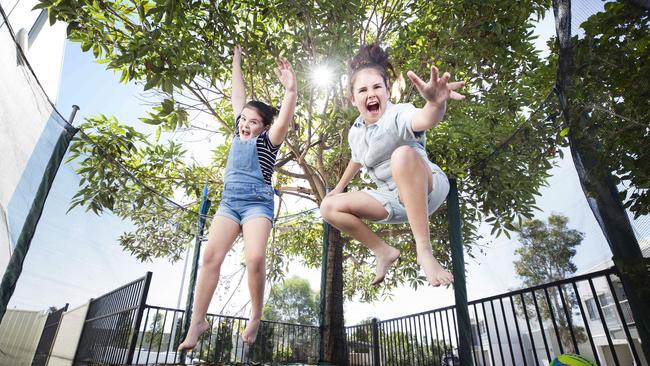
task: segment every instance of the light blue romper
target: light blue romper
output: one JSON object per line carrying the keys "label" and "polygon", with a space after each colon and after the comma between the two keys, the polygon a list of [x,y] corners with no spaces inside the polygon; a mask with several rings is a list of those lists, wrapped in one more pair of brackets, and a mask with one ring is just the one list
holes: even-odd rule
{"label": "light blue romper", "polygon": [[224,189],[222,193],[222,199],[218,209],[216,215],[224,216],[242,225],[247,221],[254,218],[264,217],[273,222],[274,212],[274,192],[272,187],[265,182],[259,162],[257,147],[257,138],[243,141],[236,134],[230,148],[224,179]]}
{"label": "light blue romper", "polygon": [[380,223],[404,223],[408,221],[406,210],[400,200],[396,185],[392,177],[390,162],[391,155],[399,146],[410,146],[418,152],[430,167],[433,177],[433,188],[428,197],[428,211],[429,215],[436,211],[444,201],[449,190],[449,182],[443,171],[435,164],[429,161],[425,148],[425,132],[413,132],[411,125],[412,116],[417,110],[411,103],[397,104],[388,103],[385,112],[377,122],[366,126],[360,116],[355,121],[349,132],[348,139],[352,154],[351,160],[361,164],[371,178],[377,185],[377,189],[364,189],[365,192],[381,203],[389,214],[385,219],[375,222]]}

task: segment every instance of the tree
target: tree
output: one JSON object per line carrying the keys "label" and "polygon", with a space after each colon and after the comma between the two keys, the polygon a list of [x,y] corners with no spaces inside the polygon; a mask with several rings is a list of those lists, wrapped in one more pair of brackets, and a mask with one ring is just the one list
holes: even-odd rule
{"label": "tree", "polygon": [[421,340],[409,333],[401,331],[394,331],[386,334],[384,344],[385,349],[381,354],[385,355],[385,364],[389,365],[402,364],[404,363],[409,364],[440,365],[446,355],[453,355],[453,346],[443,341],[435,339],[430,340],[425,337]]}
{"label": "tree", "polygon": [[210,332],[203,333],[199,338],[197,348],[201,350],[198,358],[212,362],[228,362],[230,361],[233,348],[234,322],[232,318],[212,318],[210,324]]}
{"label": "tree", "polygon": [[158,348],[160,348],[162,343],[164,334],[163,323],[163,314],[157,311],[155,315],[151,322],[149,328],[149,330],[145,332],[143,341],[147,348],[151,350]]}
{"label": "tree", "polygon": [[[160,141],[161,132],[193,127],[188,118],[190,114],[212,121],[214,132],[230,137],[233,117],[229,104],[230,55],[233,44],[240,43],[251,57],[246,64],[246,81],[253,96],[276,104],[281,94],[270,72],[274,57],[289,54],[301,81],[296,122],[283,147],[277,165],[277,186],[286,187],[280,191],[318,203],[338,180],[349,157],[346,134],[356,113],[347,100],[345,78],[337,78],[324,90],[307,81],[311,66],[327,62],[337,76],[345,74],[345,63],[360,43],[377,42],[391,47],[396,70],[401,74],[410,68],[422,76],[432,62],[467,82],[467,103],[450,105],[446,121],[427,133],[429,154],[450,176],[458,178],[462,197],[463,233],[469,251],[476,236],[476,223],[487,219],[496,234],[507,234],[519,219],[532,217],[535,195],[548,176],[560,131],[554,117],[556,108],[546,97],[553,85],[554,58],[545,64],[533,48],[532,21],[546,12],[549,0],[532,1],[521,4],[503,0],[490,2],[462,2],[407,0],[380,3],[362,0],[317,2],[251,1],[188,2],[43,0],[37,7],[48,7],[50,20],[68,21],[68,36],[127,81],[140,81],[156,105],[141,121],[158,127],[155,137],[148,137],[107,116],[96,116],[80,126],[85,130],[70,148],[79,168],[81,186],[71,205],[81,205],[98,213],[107,210],[134,222],[135,229],[119,238],[123,247],[143,261],[155,257],[179,258],[194,226],[197,202],[180,209],[168,203],[175,193],[197,198],[206,178],[214,188],[210,198],[217,208],[227,145],[216,147],[212,165],[202,167],[188,161],[183,147],[172,141]],[[410,230],[405,226],[381,227],[381,234],[389,243],[406,248],[401,263],[380,288],[370,287],[372,255],[363,247],[330,229],[326,287],[326,359],[336,363],[347,363],[344,355],[335,355],[336,345],[343,341],[343,299],[357,296],[366,301],[389,295],[392,288],[405,282],[415,287],[426,283],[419,275]],[[299,256],[309,266],[320,266],[322,228],[315,216],[304,215],[276,226],[275,242],[269,248],[270,275],[281,276],[286,261]],[[443,264],[450,265],[444,207],[431,220],[434,251]],[[421,102],[411,85],[399,91],[399,82],[393,100]],[[367,184],[363,175],[352,182],[351,189]],[[499,148],[500,141],[510,141],[506,148]],[[539,111],[530,115],[529,111],[538,106]]]}
{"label": "tree", "polygon": [[369,317],[362,320],[358,323],[356,328],[353,331],[351,337],[353,340],[361,342],[372,342],[372,328],[371,326],[373,317]]}
{"label": "tree", "polygon": [[270,321],[307,325],[317,325],[319,313],[319,294],[311,290],[309,282],[307,280],[294,275],[293,277],[286,279],[280,284],[276,284],[272,286],[269,297],[264,306],[263,313],[263,319]]}
{"label": "tree", "polygon": [[[308,280],[294,276],[272,286],[269,297],[265,304],[263,311],[263,319],[270,322],[277,322],[306,325],[318,326],[320,297],[318,293],[312,290]],[[292,326],[290,331],[286,333],[287,341],[286,348],[275,350],[274,356],[286,360],[293,359],[306,360],[312,352],[311,348],[313,344],[311,340],[312,332],[310,328]],[[258,336],[260,340],[264,339],[270,345],[271,351],[273,348],[272,338],[274,331],[274,323],[267,323]],[[268,353],[260,349],[256,355],[261,356]]]}
{"label": "tree", "polygon": [[[647,47],[650,37],[647,7],[641,8],[640,2],[610,2],[605,5],[605,10],[589,18],[582,26],[585,31],[585,37],[572,36],[570,0],[553,0],[553,6],[557,25],[558,41],[558,60],[557,87],[568,141],[581,185],[591,209],[610,247],[633,313],[646,357],[650,357],[650,317],[646,310],[650,304],[650,293],[647,289],[647,283],[650,279],[650,267],[644,259],[626,211],[627,207],[637,216],[650,212],[650,164],[647,164],[650,128],[647,90],[637,92],[634,86],[648,82]],[[622,179],[628,186],[618,191]]]}
{"label": "tree", "polygon": [[[548,224],[536,219],[524,223],[518,231],[522,246],[514,251],[518,257],[514,262],[516,273],[522,279],[524,286],[529,287],[545,284],[568,278],[576,272],[577,268],[571,259],[576,253],[575,248],[581,243],[584,235],[578,231],[567,227],[568,217],[553,214],[548,217]],[[576,326],[573,317],[573,312],[578,306],[577,299],[574,292],[565,290],[560,294],[557,287],[547,289],[549,295],[550,303],[542,297],[539,301],[542,317],[547,320],[555,318],[559,325],[560,340],[565,348],[578,353],[578,349],[573,349],[572,332],[578,343],[587,340],[584,328]],[[525,295],[526,307],[517,297],[516,300],[520,308],[529,313],[529,318],[535,318],[537,310],[532,305],[534,301],[532,297],[537,296],[534,292]]]}

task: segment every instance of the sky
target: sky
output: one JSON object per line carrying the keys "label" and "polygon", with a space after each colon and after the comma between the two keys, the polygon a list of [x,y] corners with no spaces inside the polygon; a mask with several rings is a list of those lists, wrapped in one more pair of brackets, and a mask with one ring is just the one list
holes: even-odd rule
{"label": "sky", "polygon": [[[183,261],[172,264],[163,259],[143,264],[122,251],[117,241],[120,234],[131,228],[130,224],[109,213],[98,216],[77,208],[66,214],[71,199],[78,187],[79,178],[74,172],[74,166],[65,163],[60,169],[47,203],[14,295],[9,305],[13,308],[41,310],[69,303],[73,308],[143,275],[149,270],[154,273],[147,303],[153,305],[184,308],[187,292],[180,287],[185,265]],[[104,65],[94,63],[91,54],[81,52],[79,45],[67,42],[57,107],[64,116],[70,115],[71,105],[76,104],[81,107],[74,124],[80,123],[84,118],[102,113],[146,131],[147,126],[137,121],[150,109],[141,93],[141,84],[118,84],[119,76],[104,69]],[[537,204],[542,210],[535,217],[542,219],[553,213],[569,216],[569,226],[586,233],[574,260],[581,273],[612,257],[609,249],[588,207],[577,178],[569,152],[565,150],[565,159],[559,160],[546,187],[542,188]],[[486,239],[480,243],[485,253],[467,259],[467,287],[470,300],[506,292],[521,285],[512,264],[515,258],[514,251],[518,246],[515,235],[511,241],[505,237],[491,238],[488,226],[480,226],[480,232]],[[453,289],[421,287],[416,290],[406,287],[395,289],[393,300],[366,304],[355,301],[345,303],[346,324],[351,325],[369,317],[384,319],[425,311],[453,304]],[[240,278],[241,244],[238,244],[227,259],[222,274],[224,279],[210,307],[209,312],[220,313],[228,294],[225,288],[233,289]],[[197,160],[206,161],[210,150],[218,141],[206,138],[205,134],[186,132],[162,136],[184,142],[192,149]],[[288,275],[297,274],[309,280],[313,290],[320,290],[320,271],[305,269],[297,263],[292,263]],[[546,40],[554,33],[552,16],[547,16],[535,30],[540,36],[537,45],[544,54]],[[224,311],[231,315],[247,302],[248,296],[244,280],[240,291]],[[193,124],[206,125],[211,121],[198,119]]]}

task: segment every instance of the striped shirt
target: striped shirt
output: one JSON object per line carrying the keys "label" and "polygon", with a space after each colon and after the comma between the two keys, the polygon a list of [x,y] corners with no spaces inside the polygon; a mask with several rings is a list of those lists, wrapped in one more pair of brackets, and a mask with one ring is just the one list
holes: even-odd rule
{"label": "striped shirt", "polygon": [[[273,145],[268,136],[268,130],[263,132],[258,136],[256,141],[259,163],[263,176],[264,180],[268,185],[272,185],[271,179],[274,169],[277,154],[280,148],[280,145],[277,146]],[[239,136],[239,131],[238,126],[239,120],[239,116],[237,116],[235,126],[235,132],[236,136]]]}

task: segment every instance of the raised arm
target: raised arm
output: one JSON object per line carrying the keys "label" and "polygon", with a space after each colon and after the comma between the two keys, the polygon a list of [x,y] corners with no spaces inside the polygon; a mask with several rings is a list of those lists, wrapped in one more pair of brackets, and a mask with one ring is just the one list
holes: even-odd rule
{"label": "raised arm", "polygon": [[447,99],[460,100],[466,98],[456,91],[464,85],[464,81],[454,82],[449,82],[450,74],[445,72],[441,78],[437,69],[434,65],[431,69],[430,81],[425,82],[414,73],[412,71],[408,71],[407,75],[426,102],[425,106],[417,111],[412,117],[411,126],[414,132],[424,131],[435,126],[440,121],[443,119],[446,109]]}
{"label": "raised arm", "polygon": [[285,57],[277,61],[278,67],[274,70],[279,80],[285,89],[285,93],[277,119],[270,127],[268,134],[270,142],[276,146],[280,145],[284,141],[295,111],[297,96],[296,78],[291,66],[291,65]]}
{"label": "raised arm", "polygon": [[245,86],[242,74],[241,65],[241,47],[237,44],[234,49],[233,55],[232,70],[232,86],[231,103],[233,110],[234,115],[236,116],[240,114],[246,102],[246,97]]}

